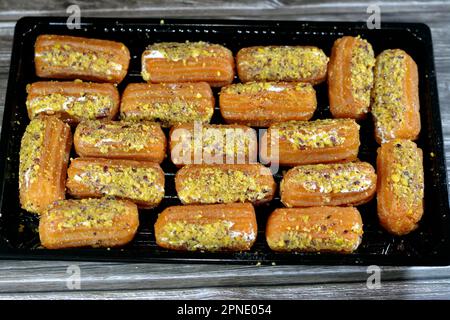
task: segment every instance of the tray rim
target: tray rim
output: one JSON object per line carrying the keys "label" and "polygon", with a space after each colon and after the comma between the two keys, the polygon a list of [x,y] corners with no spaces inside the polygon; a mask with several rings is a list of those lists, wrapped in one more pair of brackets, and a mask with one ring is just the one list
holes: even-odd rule
{"label": "tray rim", "polygon": [[[238,264],[273,263],[287,265],[310,265],[314,264],[325,265],[367,265],[371,264],[403,266],[443,266],[450,265],[450,252],[434,256],[428,255],[422,258],[399,256],[400,257],[371,254],[363,257],[363,262],[350,255],[327,254],[328,261],[317,261],[298,259],[285,259],[293,254],[264,253],[263,259],[237,259],[232,256],[215,258],[216,253],[207,254],[203,257],[189,257],[190,253],[181,253],[176,257],[171,256],[165,257],[165,252],[156,256],[144,256],[132,257],[133,252],[146,250],[140,248],[129,251],[114,249],[110,250],[102,249],[79,249],[59,250],[37,249],[20,249],[8,247],[7,240],[0,235],[0,259],[82,261],[124,262],[187,263]],[[258,27],[285,27],[303,25],[310,25],[317,28],[329,24],[348,28],[352,31],[360,29],[367,30],[366,22],[329,21],[284,20],[232,19],[209,19],[177,18],[164,17],[158,18],[136,18],[86,17],[81,20],[81,27],[93,25],[100,23],[116,23],[117,26],[131,24],[146,24],[150,26],[160,25],[162,19],[165,25],[195,26]],[[447,194],[446,198],[441,200],[441,205],[448,215],[450,211],[448,195],[448,181],[444,150],[441,115],[438,92],[431,30],[427,24],[411,22],[390,22],[381,24],[381,29],[385,28],[403,30],[414,34],[413,29],[419,30],[425,38],[423,42],[429,55],[428,60],[431,75],[427,78],[431,94],[431,105],[435,126],[435,137],[438,148],[436,158],[439,168],[444,170],[441,175],[439,188],[441,192]],[[6,150],[12,127],[10,125],[12,97],[16,92],[14,81],[21,58],[19,54],[11,54],[11,58],[0,139],[0,210],[3,206],[5,184]],[[13,40],[12,53],[21,52],[22,48],[21,37],[25,27],[44,23],[58,25],[66,23],[67,17],[57,16],[53,17],[31,16],[25,16],[18,20],[15,27]],[[450,231],[445,240],[440,246],[450,245]],[[450,230],[450,220],[447,228]]]}

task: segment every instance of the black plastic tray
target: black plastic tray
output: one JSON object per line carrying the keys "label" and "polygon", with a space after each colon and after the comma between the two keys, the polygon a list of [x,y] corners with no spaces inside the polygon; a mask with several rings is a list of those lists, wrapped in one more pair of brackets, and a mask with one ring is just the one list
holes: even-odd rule
{"label": "black plastic tray", "polygon": [[[319,22],[294,22],[219,20],[125,19],[83,18],[79,30],[69,30],[66,26],[66,18],[25,17],[16,24],[0,146],[0,258],[115,261],[247,263],[306,264],[367,264],[390,265],[450,265],[450,228],[447,183],[440,113],[436,83],[431,35],[429,28],[425,24],[407,23],[385,23],[380,30],[368,30],[365,23]],[[35,75],[33,58],[35,38],[43,33],[74,35],[115,40],[125,43],[130,50],[132,59],[127,77],[119,87],[121,91],[129,82],[143,82],[140,73],[140,55],[149,43],[164,41],[193,41],[202,40],[225,45],[235,53],[240,48],[253,45],[314,45],[320,47],[329,55],[334,40],[344,35],[360,35],[372,44],[376,54],[387,48],[401,48],[408,52],[418,64],[420,79],[420,94],[422,129],[418,143],[424,152],[425,182],[425,212],[419,228],[408,236],[394,237],[383,231],[378,224],[376,212],[376,200],[359,207],[364,223],[364,235],[362,244],[355,253],[346,255],[330,254],[280,254],[271,252],[265,241],[264,230],[268,214],[281,205],[278,197],[268,206],[256,207],[259,231],[256,243],[251,251],[243,253],[208,253],[192,252],[184,253],[165,250],[156,246],[153,233],[153,226],[158,213],[167,206],[179,204],[174,188],[175,167],[167,159],[162,166],[166,174],[166,197],[157,209],[140,211],[140,227],[134,240],[128,246],[118,249],[95,249],[47,250],[41,248],[37,231],[38,218],[20,209],[18,193],[18,156],[21,137],[28,122],[25,104],[27,84],[39,80]],[[373,137],[373,126],[370,118],[361,123],[361,139],[360,158],[375,165],[377,145]],[[330,118],[326,83],[315,87],[318,94],[318,108],[313,118]],[[213,123],[221,123],[220,114],[216,108]],[[278,182],[281,177],[281,173],[275,177]]]}

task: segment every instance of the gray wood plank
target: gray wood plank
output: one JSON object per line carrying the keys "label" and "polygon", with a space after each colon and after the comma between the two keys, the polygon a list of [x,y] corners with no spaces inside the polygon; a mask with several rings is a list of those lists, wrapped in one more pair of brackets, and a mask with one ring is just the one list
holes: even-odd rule
{"label": "gray wood plank", "polygon": [[[130,288],[143,290],[163,288],[190,288],[228,286],[249,286],[277,284],[282,285],[296,285],[336,283],[347,283],[352,282],[365,284],[369,276],[366,267],[358,266],[258,266],[183,264],[144,264],[71,262],[19,261],[0,261],[0,293],[15,292],[67,291],[67,282],[71,280],[72,273],[67,272],[69,266],[78,266],[80,270],[80,282],[83,290],[124,290]],[[449,271],[447,267],[382,267],[380,277],[382,282],[412,279],[435,280],[439,279],[448,280]]]}
{"label": "gray wood plank", "polygon": [[190,299],[195,300],[222,299],[226,300],[237,299],[248,299],[252,300],[267,299],[273,300],[322,299],[352,300],[361,299],[399,300],[410,299],[421,299],[448,300],[450,297],[448,289],[450,285],[450,280],[441,280],[390,282],[383,283],[379,289],[369,289],[362,283],[325,284],[299,285],[290,285],[234,287],[219,287],[186,289],[126,290],[80,290],[76,290],[61,292],[42,292],[38,293],[28,292],[17,292],[6,294],[0,294],[0,299],[60,299],[65,300],[128,299],[136,300],[143,299],[165,300],[176,299]]}
{"label": "gray wood plank", "polygon": [[[332,15],[340,15],[351,12],[355,12],[365,15],[367,7],[373,2],[344,0],[336,2],[331,0],[321,1],[295,1],[291,0],[287,1],[268,0],[264,1],[241,0],[219,1],[210,0],[204,1],[193,0],[189,1],[147,1],[139,0],[131,2],[126,2],[118,0],[110,0],[108,1],[77,1],[83,14],[101,16],[122,16],[147,17],[152,15],[159,16],[178,16],[215,17],[222,16],[231,17],[236,16],[249,17],[270,15],[275,19],[290,16],[311,16],[316,14],[321,16]],[[0,8],[0,17],[5,20],[16,20],[23,15],[65,15],[67,2],[53,0],[35,1],[19,0],[17,1],[4,1]],[[382,12],[396,14],[405,12],[422,13],[432,12],[437,13],[442,13],[441,9],[448,9],[446,1],[414,1],[402,0],[393,2],[389,1],[378,1],[382,8]]]}
{"label": "gray wood plank", "polygon": [[[450,267],[431,268],[421,267],[384,267],[382,273],[382,288],[378,290],[368,290],[365,285],[367,275],[365,267],[353,266],[328,267],[324,266],[237,266],[203,265],[91,263],[87,262],[77,263],[81,269],[81,291],[69,291],[66,286],[67,268],[73,262],[43,261],[0,261],[0,298],[30,298],[88,299],[101,298],[105,299],[124,298],[136,299],[153,298],[191,298],[195,299],[226,298],[290,298],[294,299],[323,298],[409,298],[449,299],[450,290]],[[323,20],[366,21],[368,2],[344,0],[337,2],[329,0],[320,3],[316,1],[241,1],[237,0],[221,1],[134,1],[104,0],[100,1],[77,1],[81,8],[83,17],[92,16],[119,17],[191,17],[214,18],[293,20]],[[450,169],[450,69],[450,35],[448,31],[450,24],[450,3],[446,1],[380,1],[382,21],[411,21],[427,23],[432,29],[444,134],[447,165]],[[64,15],[68,2],[49,0],[40,1],[18,0],[0,1],[0,120],[3,116],[4,102],[14,26],[16,20],[25,15]]]}

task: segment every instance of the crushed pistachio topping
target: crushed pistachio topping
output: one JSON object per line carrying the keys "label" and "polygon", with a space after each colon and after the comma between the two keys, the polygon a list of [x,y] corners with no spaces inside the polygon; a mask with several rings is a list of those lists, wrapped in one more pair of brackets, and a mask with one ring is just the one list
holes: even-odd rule
{"label": "crushed pistachio topping", "polygon": [[160,239],[172,246],[186,249],[190,251],[201,250],[214,251],[239,247],[247,247],[249,242],[254,240],[256,235],[252,232],[250,233],[240,232],[233,229],[234,222],[227,220],[221,220],[211,223],[195,223],[183,221],[179,221],[167,223],[164,227],[161,234]]}
{"label": "crushed pistachio topping", "polygon": [[416,145],[412,141],[404,140],[395,140],[394,145],[393,158],[394,160],[392,165],[391,174],[388,181],[395,196],[399,201],[409,207],[417,206],[423,198],[424,192],[424,179],[422,165],[418,154]]}
{"label": "crushed pistachio topping", "polygon": [[404,51],[395,49],[397,50],[384,50],[377,58],[375,68],[375,78],[374,87],[372,93],[372,111],[375,121],[376,129],[383,142],[394,136],[396,128],[402,125],[405,120],[404,115],[406,108],[403,102],[402,96],[404,91],[403,86],[406,69],[406,57]]}
{"label": "crushed pistachio topping", "polygon": [[358,40],[352,50],[351,65],[351,79],[352,93],[354,98],[364,103],[365,108],[364,112],[367,112],[370,102],[370,94],[373,83],[373,68],[375,64],[374,52],[370,44],[366,40],[358,38]]}
{"label": "crushed pistachio topping", "polygon": [[142,66],[141,75],[144,81],[149,81],[150,79],[150,74],[147,70],[144,64]]}
{"label": "crushed pistachio topping", "polygon": [[[353,239],[348,236],[349,233],[353,233],[360,235],[361,233],[357,231],[349,230],[346,236],[337,234],[330,228],[325,225],[315,225],[310,228],[313,229],[317,229],[321,230],[320,233],[325,231],[321,231],[326,229],[327,237],[314,237],[309,230],[301,231],[292,230],[281,233],[278,240],[271,242],[270,244],[273,249],[292,251],[344,251],[346,252],[355,250],[359,245],[361,240],[359,236]],[[302,230],[302,228],[298,229]]]}
{"label": "crushed pistachio topping", "polygon": [[249,134],[251,130],[245,130],[241,128],[225,128],[210,126],[212,127],[203,127],[198,133],[190,131],[186,134],[182,134],[180,142],[183,146],[180,151],[180,156],[184,157],[186,153],[190,154],[193,153],[202,156],[202,160],[207,157],[220,157],[225,156],[231,159],[250,156],[250,148],[255,142]]}
{"label": "crushed pistachio topping", "polygon": [[172,101],[168,102],[141,103],[136,108],[141,112],[124,112],[120,114],[122,118],[134,121],[145,120],[156,121],[160,121],[163,127],[169,127],[173,125],[185,123],[191,123],[195,121],[199,121],[203,123],[209,123],[213,114],[213,108],[203,108],[204,101],[200,100],[203,96],[198,97],[199,92],[196,97],[198,101],[175,96]]}
{"label": "crushed pistachio topping", "polygon": [[246,72],[252,74],[255,79],[260,80],[298,80],[310,78],[323,73],[326,68],[329,59],[320,48],[313,47],[280,46],[276,47],[262,47],[248,48],[247,51],[251,58],[249,60],[241,61],[239,63],[240,68]]}
{"label": "crushed pistachio topping", "polygon": [[28,110],[29,109],[33,117],[41,113],[52,114],[62,112],[64,112],[73,117],[85,119],[95,119],[105,117],[109,114],[110,110],[114,107],[114,103],[111,97],[103,95],[82,93],[76,96],[72,95],[64,95],[59,93],[55,93],[37,97],[31,100],[26,102]]}
{"label": "crushed pistachio topping", "polygon": [[125,167],[112,165],[88,164],[80,174],[75,176],[74,180],[87,186],[93,192],[109,196],[116,196],[121,198],[125,198],[133,200],[151,202],[158,202],[164,197],[164,187],[155,183],[159,176],[155,168],[134,167]]}
{"label": "crushed pistachio topping", "polygon": [[228,50],[222,50],[225,48],[222,46],[201,41],[197,42],[191,42],[187,41],[183,43],[181,42],[168,42],[156,43],[146,47],[149,52],[144,58],[163,58],[168,59],[174,61],[181,61],[185,62],[185,60],[190,59],[197,59],[200,57],[226,57],[228,54]]}
{"label": "crushed pistachio topping", "polygon": [[299,184],[305,189],[312,192],[329,193],[337,193],[360,192],[364,191],[370,188],[373,184],[371,177],[375,173],[367,167],[363,167],[359,166],[355,163],[343,163],[341,164],[329,164],[307,165],[296,167],[293,179],[295,183]]}
{"label": "crushed pistachio topping", "polygon": [[123,121],[105,122],[97,120],[86,121],[81,124],[82,129],[80,132],[80,141],[88,144],[93,145],[99,149],[101,153],[107,153],[114,150],[119,146],[123,151],[140,151],[150,144],[155,143],[155,132],[158,127],[155,124],[142,122],[125,122]]}
{"label": "crushed pistachio topping", "polygon": [[[233,156],[239,153],[242,153],[246,155],[249,153],[249,147],[251,143],[250,138],[246,135],[242,129],[231,129],[203,128],[203,149],[204,153],[215,154],[222,154],[229,155]],[[196,145],[197,149],[201,148],[201,145]],[[221,136],[221,139],[217,138]]]}
{"label": "crushed pistachio topping", "polygon": [[55,220],[59,221],[56,226],[58,230],[79,228],[82,227],[91,228],[108,227],[112,227],[115,218],[127,212],[127,206],[123,202],[104,199],[84,199],[82,200],[72,200],[58,201],[51,205],[48,211],[48,216],[50,221]]}
{"label": "crushed pistachio topping", "polygon": [[314,90],[310,84],[306,83],[297,83],[293,86],[280,85],[279,83],[275,82],[249,82],[247,83],[238,83],[230,85],[224,88],[223,92],[227,93],[236,94],[255,94],[266,91],[271,92],[281,92],[287,90],[291,90],[309,92],[313,92]]}
{"label": "crushed pistachio topping", "polygon": [[346,137],[340,134],[340,130],[346,130],[354,122],[350,122],[346,119],[323,119],[325,120],[305,121],[290,121],[278,124],[271,127],[271,130],[276,129],[278,130],[279,139],[289,141],[292,145],[298,149],[303,150],[307,148],[322,148],[333,147],[341,145],[345,142]]}
{"label": "crushed pistachio topping", "polygon": [[44,139],[45,128],[46,126],[45,121],[41,119],[33,119],[26,128],[26,129],[21,141],[19,172],[19,188],[27,187],[36,180],[40,165],[40,161]]}
{"label": "crushed pistachio topping", "polygon": [[116,74],[122,70],[122,65],[114,61],[114,54],[109,54],[105,52],[100,52],[102,53],[92,51],[85,48],[81,49],[72,46],[68,44],[60,45],[62,44],[56,44],[50,47],[49,47],[43,52],[39,56],[41,59],[51,66],[65,68],[70,68],[79,71],[87,71],[109,75]]}
{"label": "crushed pistachio topping", "polygon": [[224,170],[217,168],[202,168],[199,176],[189,176],[183,180],[182,187],[178,194],[181,201],[185,203],[194,203],[198,202],[205,203],[220,203],[243,202],[247,201],[251,202],[264,199],[267,193],[271,190],[271,186],[267,185],[262,185],[257,182],[254,176],[241,170],[228,169]]}
{"label": "crushed pistachio topping", "polygon": [[356,249],[360,243],[363,232],[362,226],[359,222],[355,222],[343,228],[342,220],[334,218],[332,220],[332,215],[328,215],[324,221],[314,223],[310,223],[310,215],[303,214],[301,215],[291,215],[285,212],[282,219],[289,222],[284,229],[279,232],[278,237],[270,240],[269,244],[274,249],[290,251],[352,251]]}

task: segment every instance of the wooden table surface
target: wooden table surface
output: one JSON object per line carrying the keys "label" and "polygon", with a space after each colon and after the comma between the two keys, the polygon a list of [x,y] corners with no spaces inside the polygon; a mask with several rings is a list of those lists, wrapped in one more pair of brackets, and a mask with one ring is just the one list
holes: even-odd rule
{"label": "wooden table surface", "polygon": [[[0,261],[0,298],[42,299],[166,299],[175,298],[209,299],[213,298],[238,299],[331,299],[450,299],[450,267],[383,267],[381,274],[381,288],[369,290],[366,285],[367,273],[366,267],[355,266],[253,266],[181,264],[76,263],[81,272],[80,289],[69,289],[68,282],[70,275],[67,268],[74,262],[52,261]],[[369,16],[366,11],[371,2],[347,1],[293,1],[289,0],[259,1],[236,0],[218,1],[149,1],[137,0],[128,2],[123,0],[99,1],[76,1],[81,9],[81,17],[95,16],[112,17],[183,17],[249,19],[318,20],[366,21]],[[382,21],[422,22],[428,24],[432,29],[447,162],[447,168],[450,163],[450,3],[446,1],[377,1],[380,5]],[[3,116],[4,103],[15,20],[27,15],[66,15],[66,7],[73,1],[44,0],[40,1],[20,0],[2,0],[0,4],[0,120]]]}

